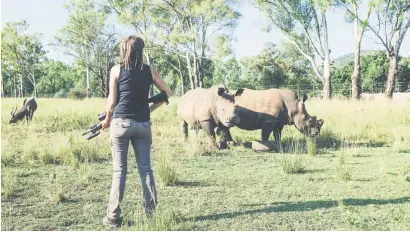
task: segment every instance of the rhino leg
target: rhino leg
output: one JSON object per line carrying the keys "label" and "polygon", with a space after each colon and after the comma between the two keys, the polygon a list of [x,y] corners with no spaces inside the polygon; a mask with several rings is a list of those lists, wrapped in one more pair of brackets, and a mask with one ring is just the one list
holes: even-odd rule
{"label": "rhino leg", "polygon": [[230,132],[230,129],[226,127],[222,126],[219,126],[220,130],[218,135],[219,135],[223,138],[224,142],[225,142],[230,145],[235,145],[235,142],[234,142]]}
{"label": "rhino leg", "polygon": [[281,133],[283,129],[283,127],[281,127],[273,129],[273,135],[275,139],[275,140],[278,144],[281,140]]}
{"label": "rhino leg", "polygon": [[29,113],[26,113],[25,117],[26,119],[26,126],[28,126],[29,120]]}
{"label": "rhino leg", "polygon": [[261,128],[262,132],[262,142],[267,142],[269,141],[269,137],[273,130],[273,124],[271,123],[263,123]]}
{"label": "rhino leg", "polygon": [[34,111],[31,111],[30,114],[30,121],[31,123],[34,113]]}
{"label": "rhino leg", "polygon": [[184,121],[183,121],[182,125],[183,127],[183,131],[185,139],[188,139],[188,123]]}
{"label": "rhino leg", "polygon": [[215,145],[218,149],[224,149],[228,146],[226,146],[226,142],[223,141],[218,143],[216,141],[215,127],[216,127],[215,123],[214,123],[211,121],[201,121],[200,124],[202,128],[203,129],[204,129],[210,138],[211,139],[211,143]]}
{"label": "rhino leg", "polygon": [[284,126],[280,127],[274,128],[273,133],[273,137],[274,135],[276,145],[279,150],[283,149],[282,148],[281,139],[281,134],[283,127]]}

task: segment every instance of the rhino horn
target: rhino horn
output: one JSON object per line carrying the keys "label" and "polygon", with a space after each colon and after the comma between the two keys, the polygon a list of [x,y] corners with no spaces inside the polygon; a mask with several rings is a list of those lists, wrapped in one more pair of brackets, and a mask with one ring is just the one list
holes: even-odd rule
{"label": "rhino horn", "polygon": [[11,115],[12,117],[13,115],[13,118],[17,110],[17,106],[14,110],[12,108]]}

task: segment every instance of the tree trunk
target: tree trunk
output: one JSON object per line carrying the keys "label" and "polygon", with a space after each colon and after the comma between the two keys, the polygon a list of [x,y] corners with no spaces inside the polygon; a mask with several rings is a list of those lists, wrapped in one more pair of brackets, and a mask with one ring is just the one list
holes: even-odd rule
{"label": "tree trunk", "polygon": [[323,92],[324,98],[329,99],[331,99],[332,95],[331,81],[330,68],[330,53],[328,41],[328,33],[326,16],[326,12],[322,10],[322,17],[323,33],[324,33],[323,37],[324,51],[323,72],[324,84],[323,89],[324,87]]}
{"label": "tree trunk", "polygon": [[182,73],[182,69],[181,65],[180,58],[181,57],[177,56],[178,62],[178,66],[179,70],[178,70],[180,75],[181,81],[181,95],[183,95],[185,93],[184,88],[184,81]]}
{"label": "tree trunk", "polygon": [[330,63],[329,59],[325,59],[324,62],[324,72],[323,79],[324,77],[323,93],[323,97],[326,99],[331,99],[332,97],[331,81],[330,68]]}
{"label": "tree trunk", "polygon": [[20,86],[19,97],[22,98],[23,96],[23,79],[21,75],[20,78]]}
{"label": "tree trunk", "polygon": [[203,89],[204,85],[204,73],[202,63],[202,58],[199,58],[198,67],[199,79],[199,83],[200,87],[202,87]]}
{"label": "tree trunk", "polygon": [[192,73],[191,64],[189,56],[189,52],[186,52],[186,58],[187,66],[189,74],[189,78],[191,87],[191,89],[195,89],[195,85],[194,78]]}
{"label": "tree trunk", "polygon": [[87,83],[87,97],[89,98],[91,97],[90,90],[90,81],[89,74],[89,70],[88,63],[86,69]]}
{"label": "tree trunk", "polygon": [[[145,51],[145,55],[146,59],[148,65],[151,66],[151,61],[148,51]],[[153,90],[153,85],[151,85],[149,92],[149,98],[150,98],[154,95]]]}
{"label": "tree trunk", "polygon": [[14,74],[13,78],[14,86],[13,84],[14,90],[14,97],[17,98],[17,91],[16,78]]}
{"label": "tree trunk", "polygon": [[201,87],[200,84],[198,72],[197,57],[195,53],[193,55],[193,63],[194,71],[193,69],[194,73],[193,71],[194,75],[195,85],[197,87]]}
{"label": "tree trunk", "polygon": [[[360,97],[361,90],[360,79],[360,72],[361,68],[360,63],[360,58],[361,44],[362,36],[364,31],[364,27],[359,33],[359,22],[358,18],[354,18],[354,34],[355,40],[354,61],[354,68],[353,73],[351,78],[352,82],[352,98],[355,99],[359,99]],[[358,15],[358,8],[354,1],[352,5],[355,15]]]}
{"label": "tree trunk", "polygon": [[1,81],[2,92],[1,96],[4,98],[5,93],[5,89],[3,79],[3,75]]}
{"label": "tree trunk", "polygon": [[34,94],[35,98],[37,98],[37,88],[35,79],[34,72],[33,73],[32,77],[33,79]]}
{"label": "tree trunk", "polygon": [[398,69],[398,64],[397,62],[398,58],[397,56],[394,52],[389,55],[390,64],[389,69],[386,86],[385,93],[386,97],[390,99],[392,99],[393,95],[396,78],[396,76]]}
{"label": "tree trunk", "polygon": [[352,98],[355,99],[359,99],[360,97],[361,90],[360,85],[360,72],[361,68],[360,63],[360,41],[358,41],[358,38],[356,38],[354,62],[354,70],[351,78],[352,82]]}

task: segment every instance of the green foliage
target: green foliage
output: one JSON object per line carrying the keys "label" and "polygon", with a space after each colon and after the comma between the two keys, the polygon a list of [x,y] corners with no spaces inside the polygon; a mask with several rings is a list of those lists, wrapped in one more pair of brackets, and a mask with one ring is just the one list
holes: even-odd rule
{"label": "green foliage", "polygon": [[19,176],[8,174],[8,173],[5,175],[1,175],[1,192],[2,198],[4,197],[6,198],[11,196],[16,193],[17,190],[19,186],[20,181],[18,177]]}
{"label": "green foliage", "polygon": [[215,61],[214,64],[213,77],[212,81],[212,85],[216,85],[223,84],[225,83],[228,88],[234,88],[238,86],[242,86],[241,79],[242,71],[242,67],[240,63],[238,62],[236,58],[231,58],[224,62],[220,61]]}
{"label": "green foliage", "polygon": [[[389,69],[389,59],[384,51],[377,51],[375,52],[367,53],[361,56],[361,78],[362,92],[384,91],[377,87],[374,83],[384,83],[387,81],[387,77]],[[353,72],[353,60],[345,65],[340,67],[335,68],[332,74],[332,79],[334,88],[340,88],[340,86],[350,86],[351,80],[351,76]],[[405,58],[399,57],[399,61],[398,68],[399,72],[397,75],[397,82],[410,82],[410,58]],[[350,93],[349,88],[344,88],[344,92],[340,92],[347,97]],[[404,91],[406,90],[405,86],[401,86],[404,87],[398,91]]]}
{"label": "green foliage", "polygon": [[69,91],[68,96],[69,98],[78,100],[82,100],[87,97],[87,92],[83,90],[77,89],[73,89]]}
{"label": "green foliage", "polygon": [[[261,11],[264,13],[270,24],[269,29],[274,26],[288,38],[303,58],[302,60],[308,60],[310,64],[310,69],[315,72],[314,78],[318,79],[324,83],[330,81],[329,71],[330,69],[327,57],[329,56],[328,33],[326,18],[326,13],[332,5],[334,1],[324,1],[320,0],[312,1],[307,1],[291,0],[287,1],[277,0],[270,1],[254,0]],[[324,95],[328,95],[331,96],[331,92]],[[329,91],[331,90],[325,89],[323,91]],[[320,71],[318,67],[322,68]]]}
{"label": "green foliage", "polygon": [[320,84],[313,76],[314,75],[309,62],[297,49],[295,46],[288,41],[283,41],[280,45],[279,53],[275,61],[283,70],[286,77],[286,85],[296,85],[313,84],[311,83]]}
{"label": "green foliage", "polygon": [[75,58],[75,62],[78,66],[89,69],[90,74],[94,77],[90,84],[90,88],[95,96],[106,96],[107,92],[107,82],[111,67],[118,63],[118,57],[119,53],[118,44],[119,43],[115,32],[109,31],[106,22],[108,18],[108,13],[106,9],[93,1],[81,0],[76,1],[72,0],[65,6],[70,13],[67,24],[60,29],[52,42],[52,46]]}
{"label": "green foliage", "polygon": [[[1,57],[1,69],[4,87],[5,92],[10,96],[19,92],[22,94],[32,93],[34,90],[34,96],[36,93],[36,80],[39,79],[39,72],[40,64],[45,58],[46,53],[44,50],[40,40],[39,35],[35,35],[25,34],[29,26],[27,22],[23,20],[24,21],[12,22],[7,22],[1,32],[1,48],[2,52]],[[24,89],[27,93],[22,93]]]}
{"label": "green foliage", "polygon": [[[158,207],[151,219],[142,215],[142,191],[134,155],[129,155],[126,194],[121,208],[125,219],[122,230],[246,230],[250,228],[260,230],[362,230],[407,230],[409,223],[410,209],[408,199],[407,181],[409,174],[408,153],[396,153],[394,144],[396,140],[408,143],[410,110],[406,101],[358,101],[309,99],[306,103],[310,114],[321,116],[326,121],[317,140],[319,150],[325,151],[318,156],[307,156],[303,136],[295,127],[286,126],[282,134],[284,143],[294,143],[296,148],[285,154],[267,153],[261,154],[241,145],[223,151],[213,150],[205,155],[206,143],[195,145],[195,133],[190,133],[189,141],[184,141],[182,130],[175,112],[178,97],[171,97],[169,106],[164,105],[152,114],[153,131],[152,155],[154,176],[157,183]],[[43,110],[37,112],[32,123],[27,127],[23,124],[8,125],[9,110],[21,100],[7,98],[2,100],[2,160],[5,154],[15,154],[13,166],[2,167],[2,185],[9,179],[13,179],[13,193],[7,199],[2,194],[2,230],[106,230],[101,221],[108,199],[112,173],[112,161],[109,143],[109,132],[105,131],[90,141],[81,136],[82,130],[96,122],[96,116],[107,101],[103,99],[86,99],[80,103],[70,99],[39,99]],[[158,166],[163,158],[177,157],[178,167],[171,165],[178,173],[177,187],[167,187],[163,185],[158,173]],[[345,165],[352,177],[345,184],[338,176],[338,153],[346,148],[337,147],[339,142],[346,144],[354,144],[361,156],[352,157],[349,149]],[[293,158],[298,149],[304,154],[296,156],[305,159],[303,175],[296,174],[286,175],[276,159],[283,156]],[[41,161],[27,155],[36,148],[40,154],[42,149],[49,149],[62,161],[57,165],[43,165]],[[230,129],[234,140],[243,143],[261,138],[260,131],[247,131],[234,127]],[[384,163],[383,174],[377,173],[381,159]],[[77,159],[85,162],[75,166],[69,159]],[[205,132],[201,131],[203,142],[207,139]],[[292,220],[296,217],[311,219],[307,220]],[[99,159],[90,159],[96,155]]]}
{"label": "green foliage", "polygon": [[262,51],[258,56],[245,58],[241,62],[245,68],[242,71],[242,75],[251,80],[254,86],[269,86],[277,88],[285,83],[285,78],[284,73],[281,67],[275,62],[278,56],[278,52],[276,46],[271,43],[267,48]]}
{"label": "green foliage", "polygon": [[351,180],[352,176],[351,171],[349,169],[342,167],[338,167],[337,172],[337,176],[343,181],[347,181]]}
{"label": "green foliage", "polygon": [[236,89],[242,87],[250,88],[261,87],[270,87],[275,88],[294,85],[292,86],[316,83],[320,87],[318,82],[312,80],[312,74],[310,70],[309,62],[291,45],[288,43],[283,43],[279,50],[275,44],[268,44],[258,55],[244,58],[241,61],[237,61],[234,57],[224,62],[214,62],[214,69],[212,83],[214,85],[226,83],[228,88]]}
{"label": "green foliage", "polygon": [[306,166],[303,158],[301,155],[294,155],[284,154],[278,159],[278,163],[281,167],[283,171],[287,174],[296,174],[301,173],[305,170]]}
{"label": "green foliage", "polygon": [[170,2],[164,1],[157,1],[147,5],[145,0],[131,1],[128,0],[124,1],[117,0],[112,2],[108,7],[116,13],[120,22],[128,26],[132,26],[141,35],[145,42],[145,56],[148,62],[152,64],[157,65],[165,62],[168,67],[175,71],[164,71],[166,77],[173,72],[178,74],[180,80],[174,81],[169,78],[170,84],[181,88],[178,92],[182,92],[182,86],[183,86],[186,93],[185,87],[190,86],[202,86],[202,82],[206,86],[213,84],[213,66],[216,59],[224,58],[231,53],[230,45],[232,38],[232,30],[236,25],[236,21],[240,18],[240,13],[236,12],[234,6],[237,3],[233,1],[217,1],[213,0],[199,1],[178,0]]}
{"label": "green foliage", "polygon": [[55,97],[67,97],[69,90],[75,87],[75,83],[79,81],[83,77],[81,73],[78,68],[71,66],[59,61],[49,60],[42,64],[42,72],[43,74],[41,79],[38,84],[38,89],[42,96]]}
{"label": "green foliage", "polygon": [[159,178],[160,178],[162,183],[166,186],[170,186],[175,185],[178,180],[178,175],[177,170],[174,163],[168,159],[165,159],[165,158],[158,162],[156,169],[158,173]]}
{"label": "green foliage", "polygon": [[307,150],[308,154],[314,156],[318,154],[317,143],[316,144],[316,139],[312,138],[314,139],[307,139]]}

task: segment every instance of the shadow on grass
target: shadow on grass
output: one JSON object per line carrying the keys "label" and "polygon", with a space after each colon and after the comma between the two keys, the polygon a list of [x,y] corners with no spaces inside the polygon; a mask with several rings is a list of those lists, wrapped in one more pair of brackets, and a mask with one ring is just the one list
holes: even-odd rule
{"label": "shadow on grass", "polygon": [[312,170],[305,170],[301,171],[301,174],[312,173],[320,173],[330,170],[328,169],[316,169]]}
{"label": "shadow on grass", "polygon": [[221,213],[208,215],[200,216],[193,218],[196,221],[227,219],[245,215],[251,215],[263,213],[284,212],[305,211],[309,211],[319,209],[324,209],[338,207],[340,204],[346,206],[360,206],[375,205],[398,204],[402,204],[410,201],[410,197],[401,197],[403,198],[391,199],[360,199],[348,198],[341,201],[330,200],[328,201],[317,201],[295,202],[277,202],[265,204],[257,204],[241,205],[243,206],[252,207],[263,206],[263,208],[234,212]]}
{"label": "shadow on grass", "polygon": [[[383,142],[370,142],[366,143],[358,142],[344,141],[338,138],[330,136],[315,136],[316,144],[317,149],[331,149],[338,150],[344,147],[374,147],[374,148],[378,147],[382,147],[387,144]],[[301,138],[286,138],[281,140],[282,149],[280,149],[282,153],[289,153],[304,154],[308,153],[307,148],[307,143],[310,138],[305,137]],[[246,148],[252,148],[252,142],[246,141],[237,141],[237,146],[242,146]],[[365,157],[369,155],[358,155],[358,157]],[[270,140],[270,142],[274,143],[274,140]],[[280,150],[276,149],[277,150],[273,152],[277,152]]]}
{"label": "shadow on grass", "polygon": [[195,181],[177,181],[175,184],[175,186],[179,186],[187,188],[194,187],[205,187],[210,185],[203,183]]}

